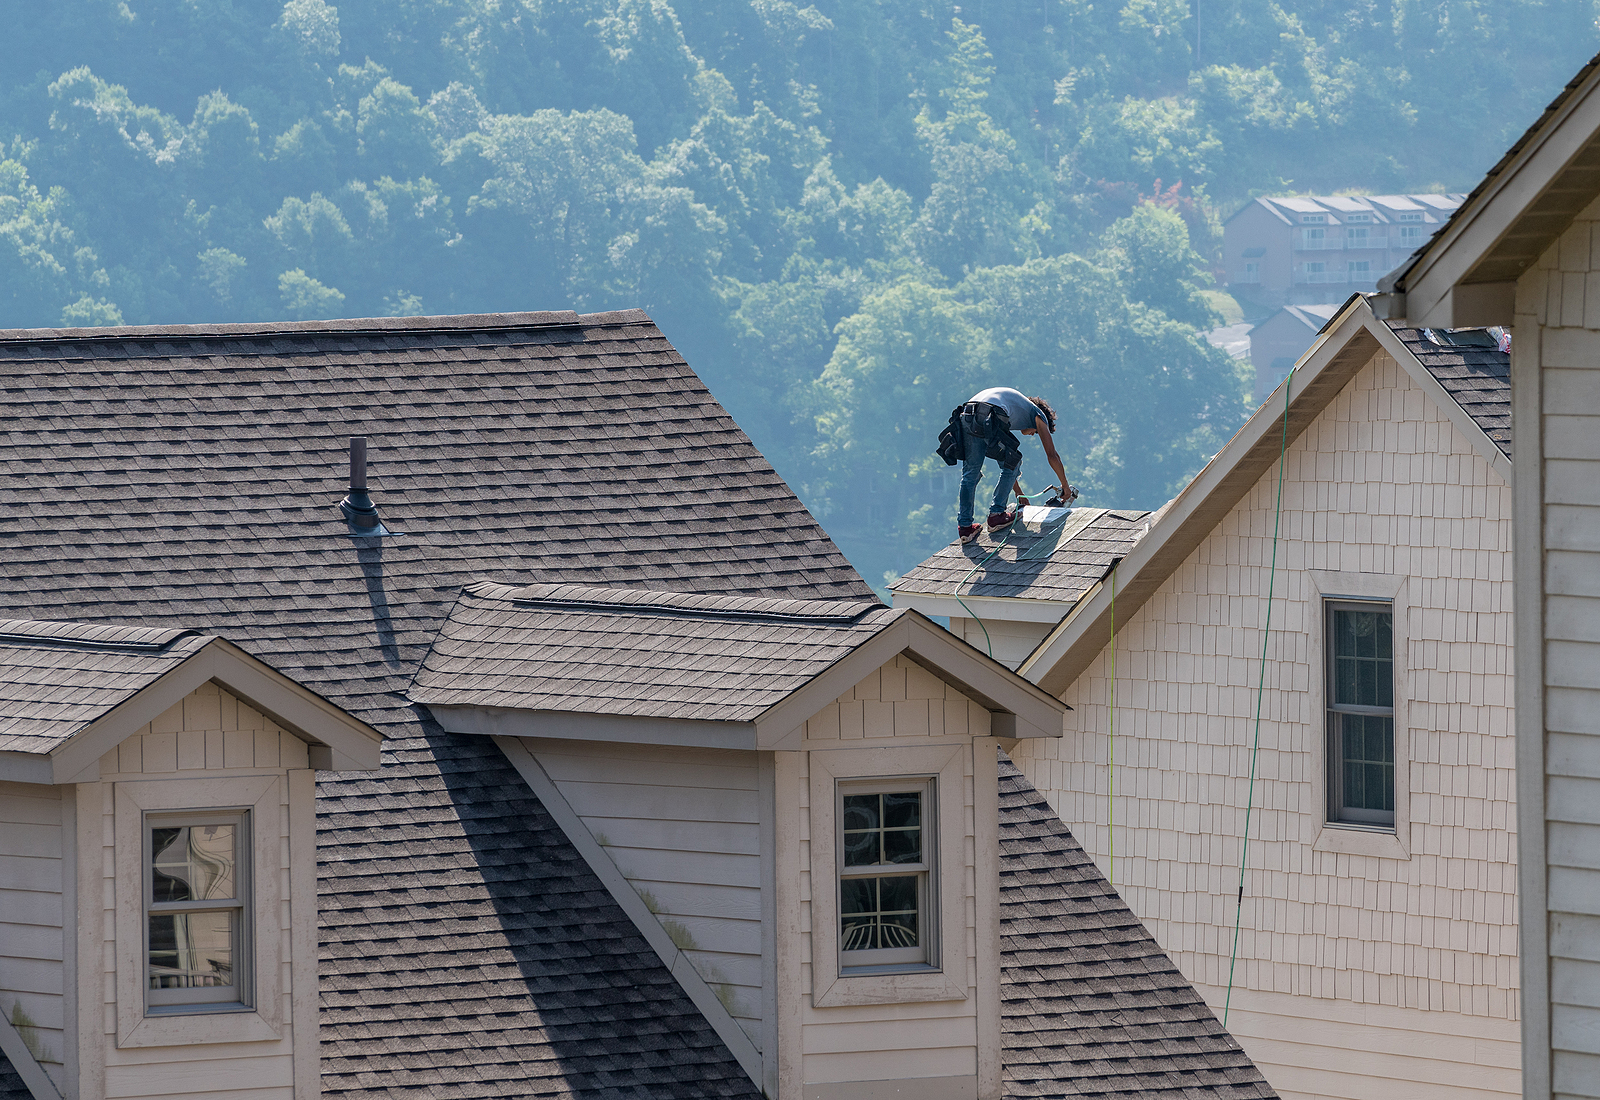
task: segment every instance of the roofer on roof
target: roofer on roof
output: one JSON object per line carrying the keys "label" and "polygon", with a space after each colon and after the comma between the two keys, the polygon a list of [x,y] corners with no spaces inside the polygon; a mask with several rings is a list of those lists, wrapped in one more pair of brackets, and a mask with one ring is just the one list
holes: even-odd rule
{"label": "roofer on roof", "polygon": [[1070,503],[1078,494],[1069,484],[1052,438],[1057,418],[1052,406],[1040,396],[1028,397],[1013,388],[993,387],[983,390],[952,412],[950,424],[940,435],[938,453],[949,466],[964,461],[958,504],[958,537],[963,544],[976,540],[983,527],[974,522],[975,496],[985,457],[995,458],[1000,466],[1000,476],[987,520],[988,530],[993,533],[1006,529],[1015,519],[1015,509],[1007,506],[1007,498],[1014,489],[1021,504],[1029,503],[1017,481],[1023,457],[1014,431],[1039,437],[1049,463],[1057,475],[1062,503]]}

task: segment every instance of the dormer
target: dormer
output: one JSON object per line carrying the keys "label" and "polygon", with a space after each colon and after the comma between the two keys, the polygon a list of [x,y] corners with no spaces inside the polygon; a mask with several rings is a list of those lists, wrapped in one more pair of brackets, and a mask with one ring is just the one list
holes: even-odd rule
{"label": "dormer", "polygon": [[1062,733],[1063,705],[918,614],[869,603],[759,599],[545,585],[519,589],[481,583],[465,590],[409,691],[448,731],[496,737],[545,804],[616,878],[678,973],[686,965],[709,993],[699,1003],[768,1096],[848,1098],[899,1087],[938,1097],[990,1097],[1001,1089],[998,748]]}
{"label": "dormer", "polygon": [[0,925],[27,926],[0,956],[0,1048],[36,1097],[127,1095],[200,1096],[246,1087],[310,1095],[318,1075],[315,770],[377,768],[382,739],[377,731],[223,639],[195,631],[0,620],[0,859],[19,871],[0,882]]}

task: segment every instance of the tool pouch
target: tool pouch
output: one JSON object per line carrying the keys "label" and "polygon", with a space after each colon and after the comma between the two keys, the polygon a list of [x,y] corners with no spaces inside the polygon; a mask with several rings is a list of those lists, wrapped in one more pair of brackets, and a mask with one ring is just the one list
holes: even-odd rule
{"label": "tool pouch", "polygon": [[962,407],[957,407],[951,415],[949,424],[939,433],[936,454],[948,467],[960,464],[965,458],[965,442],[962,421]]}

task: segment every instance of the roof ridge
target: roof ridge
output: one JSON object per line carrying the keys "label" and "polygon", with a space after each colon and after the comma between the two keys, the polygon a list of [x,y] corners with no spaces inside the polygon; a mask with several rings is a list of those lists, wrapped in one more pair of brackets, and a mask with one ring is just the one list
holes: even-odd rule
{"label": "roof ridge", "polygon": [[203,632],[197,629],[166,629],[146,627],[126,627],[65,621],[0,619],[0,644],[78,649],[92,651],[115,651],[151,655],[161,654],[180,641],[194,637],[204,637]]}
{"label": "roof ridge", "polygon": [[828,625],[851,625],[874,611],[885,609],[881,603],[843,600],[800,600],[780,598],[687,593],[637,588],[616,588],[571,584],[537,584],[518,587],[485,580],[465,586],[463,591],[474,596],[530,607],[611,612],[635,611],[658,615],[678,615],[734,621],[774,621]]}
{"label": "roof ridge", "polygon": [[584,327],[654,323],[642,309],[627,309],[581,315],[570,310],[406,317],[348,318],[326,320],[173,325],[121,326],[97,328],[26,329],[0,329],[0,343],[81,342],[87,340],[108,340],[194,338],[271,338],[289,335],[336,334],[350,336],[381,334],[422,334],[461,331],[510,331],[535,328],[570,329]]}

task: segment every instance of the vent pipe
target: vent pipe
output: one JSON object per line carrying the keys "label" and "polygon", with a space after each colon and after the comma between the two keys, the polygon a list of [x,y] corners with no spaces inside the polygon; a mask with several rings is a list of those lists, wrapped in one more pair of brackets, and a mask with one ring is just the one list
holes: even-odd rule
{"label": "vent pipe", "polygon": [[351,535],[365,537],[382,536],[392,534],[381,522],[367,491],[366,465],[367,457],[367,441],[365,437],[350,437],[350,486],[348,496],[338,505],[347,522]]}

